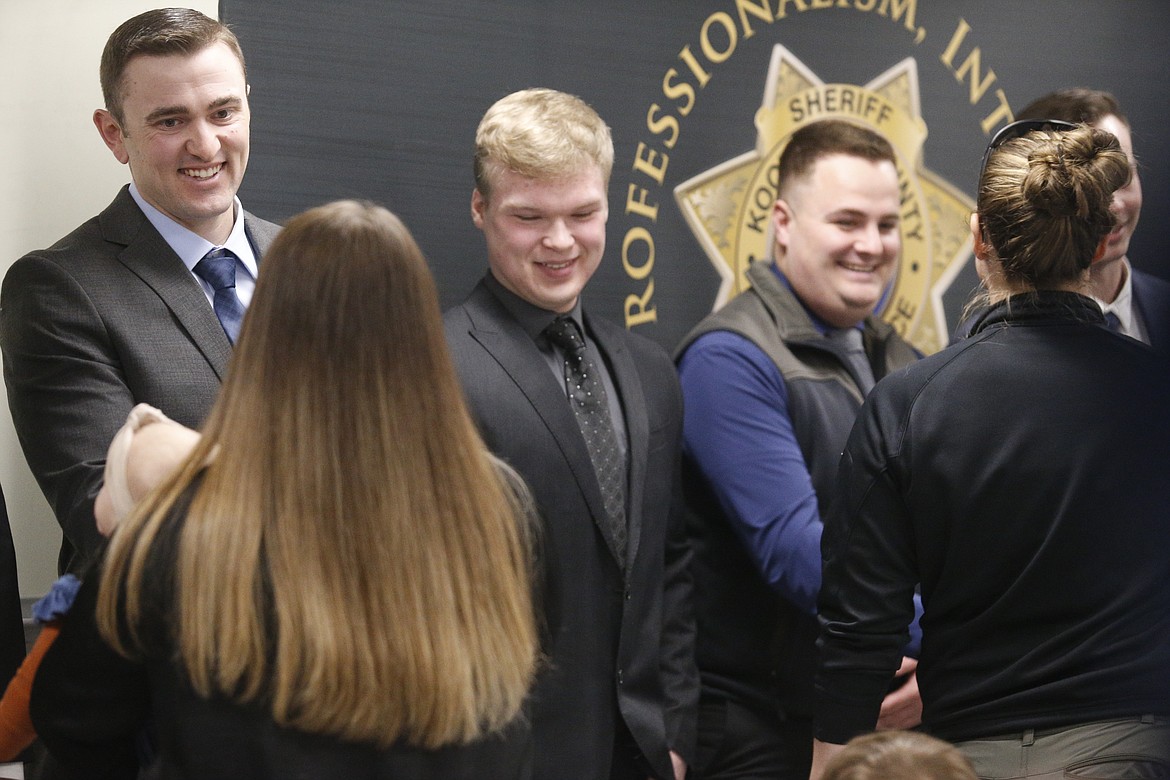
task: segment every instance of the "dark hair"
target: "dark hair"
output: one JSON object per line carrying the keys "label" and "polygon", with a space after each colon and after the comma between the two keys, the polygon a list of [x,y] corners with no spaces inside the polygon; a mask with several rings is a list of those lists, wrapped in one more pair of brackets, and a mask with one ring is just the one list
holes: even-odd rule
{"label": "dark hair", "polygon": [[218,42],[224,42],[237,57],[246,74],[244,59],[237,37],[226,25],[195,10],[183,8],[164,8],[144,12],[122,23],[110,36],[103,51],[100,64],[100,81],[106,108],[120,125],[123,121],[122,106],[122,77],[129,62],[136,56],[153,56],[192,55]]}
{"label": "dark hair", "polygon": [[1076,87],[1052,92],[1033,101],[1016,114],[1016,119],[1055,119],[1080,124],[1097,124],[1103,117],[1111,115],[1116,116],[1124,125],[1130,125],[1127,119],[1122,113],[1117,99],[1109,92],[1081,87]]}
{"label": "dark hair", "polygon": [[895,152],[889,142],[875,132],[843,120],[823,120],[802,127],[793,134],[780,157],[779,166],[778,192],[782,198],[788,184],[792,181],[807,176],[819,158],[834,154],[842,154],[859,157],[875,162],[885,160],[896,164]]}
{"label": "dark hair", "polygon": [[1116,138],[1108,132],[1083,125],[1064,132],[1041,130],[1008,141],[992,151],[978,187],[977,209],[984,240],[990,244],[1006,278],[1036,288],[1048,288],[1076,279],[1090,264],[1099,245],[1115,224],[1110,209],[1113,192],[1128,181],[1131,168]]}

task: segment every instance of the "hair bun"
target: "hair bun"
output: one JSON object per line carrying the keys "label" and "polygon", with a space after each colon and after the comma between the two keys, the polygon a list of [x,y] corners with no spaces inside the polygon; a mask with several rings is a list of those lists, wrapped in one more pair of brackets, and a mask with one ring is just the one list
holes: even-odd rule
{"label": "hair bun", "polygon": [[1038,212],[1054,217],[1069,217],[1084,213],[1087,208],[1076,175],[1077,164],[1066,155],[1062,142],[1058,141],[1052,146],[1042,147],[1028,155],[1028,170],[1022,183],[1023,194]]}

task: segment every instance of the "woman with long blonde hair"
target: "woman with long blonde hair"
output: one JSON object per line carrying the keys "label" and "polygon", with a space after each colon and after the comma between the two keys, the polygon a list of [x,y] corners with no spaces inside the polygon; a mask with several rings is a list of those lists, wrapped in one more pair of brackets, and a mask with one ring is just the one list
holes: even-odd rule
{"label": "woman with long blonde hair", "polygon": [[33,697],[34,723],[53,755],[93,776],[95,766],[134,776],[133,736],[150,720],[159,777],[328,777],[517,777],[527,772],[527,730],[520,710],[538,657],[522,489],[487,453],[465,408],[445,344],[434,283],[416,244],[394,214],[372,205],[342,200],[293,217],[268,253],[220,396],[192,453],[114,533],[100,577],[91,577],[36,679]]}

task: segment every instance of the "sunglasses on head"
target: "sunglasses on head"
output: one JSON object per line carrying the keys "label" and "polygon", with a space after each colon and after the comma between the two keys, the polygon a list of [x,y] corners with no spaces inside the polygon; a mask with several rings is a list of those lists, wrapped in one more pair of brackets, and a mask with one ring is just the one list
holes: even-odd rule
{"label": "sunglasses on head", "polygon": [[983,156],[977,183],[982,181],[989,159],[993,151],[1005,143],[1038,130],[1068,131],[1077,128],[1076,124],[1060,120],[1050,119],[1026,119],[1013,122],[1001,128],[992,138]]}

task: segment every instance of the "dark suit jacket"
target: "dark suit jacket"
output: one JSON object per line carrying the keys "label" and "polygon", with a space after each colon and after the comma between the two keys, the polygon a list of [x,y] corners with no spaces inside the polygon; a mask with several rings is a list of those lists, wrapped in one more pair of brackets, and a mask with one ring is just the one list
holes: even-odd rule
{"label": "dark suit jacket", "polygon": [[[10,410],[23,451],[65,534],[59,568],[77,570],[83,558],[95,552],[100,541],[93,516],[93,504],[100,486],[107,447],[135,403],[148,402],[185,426],[199,427],[215,399],[231,353],[230,344],[201,287],[124,188],[104,211],[47,249],[30,253],[12,265],[0,290],[0,338]],[[245,229],[259,259],[280,228],[245,212]]]}
{"label": "dark suit jacket", "polygon": [[532,490],[543,522],[542,554],[545,579],[543,598],[548,667],[538,679],[532,698],[536,778],[607,778],[620,717],[658,776],[672,777],[668,749],[691,759],[698,685],[693,659],[693,635],[687,553],[678,498],[681,395],[670,358],[656,345],[604,320],[585,315],[586,328],[605,357],[621,401],[629,440],[628,560],[618,563],[603,534],[605,508],[588,452],[564,391],[533,341],[482,281],[465,302],[445,314],[447,338],[471,408],[488,447],[518,470]]}
{"label": "dark suit jacket", "polygon": [[1134,304],[1139,312],[1146,327],[1151,346],[1164,354],[1170,353],[1170,282],[1136,269],[1132,269],[1132,292]]}

